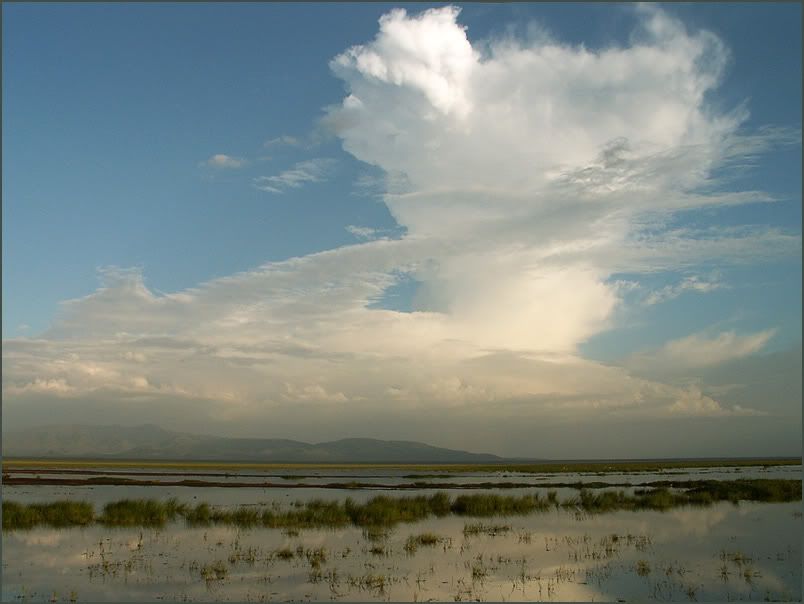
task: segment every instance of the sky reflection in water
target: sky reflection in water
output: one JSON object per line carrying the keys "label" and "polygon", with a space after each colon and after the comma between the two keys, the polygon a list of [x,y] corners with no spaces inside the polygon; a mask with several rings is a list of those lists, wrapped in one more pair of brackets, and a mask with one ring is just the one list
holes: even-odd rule
{"label": "sky reflection in water", "polygon": [[[573,600],[577,601],[629,599],[696,600],[764,599],[801,600],[801,503],[778,504],[758,503],[722,503],[706,508],[679,508],[664,512],[621,512],[592,516],[559,510],[522,517],[474,519],[451,516],[395,526],[386,537],[372,540],[358,527],[335,530],[301,530],[297,536],[277,529],[240,529],[233,527],[185,528],[181,522],[158,529],[112,529],[96,526],[80,529],[39,529],[3,533],[3,600],[28,599],[89,600],[357,600]],[[143,486],[143,495],[123,486],[98,488],[20,487],[4,489],[4,499],[49,501],[56,495],[92,500],[98,507],[103,501],[140,496],[223,503],[287,503],[312,496],[345,497],[344,491],[236,489],[165,489]],[[435,546],[419,546],[414,553],[404,550],[407,537],[426,532],[436,533],[440,540]],[[475,523],[511,527],[493,534],[465,535],[464,526]],[[326,560],[316,568],[309,556],[315,548],[325,548]],[[204,567],[210,578],[216,561],[225,569],[225,578],[204,580]],[[378,492],[358,491],[347,494],[361,500]],[[293,556],[284,561],[275,553],[288,547]]]}

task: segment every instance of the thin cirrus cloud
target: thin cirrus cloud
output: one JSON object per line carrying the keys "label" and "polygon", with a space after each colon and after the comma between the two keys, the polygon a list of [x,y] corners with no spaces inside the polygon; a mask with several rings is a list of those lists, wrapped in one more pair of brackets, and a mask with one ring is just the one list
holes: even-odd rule
{"label": "thin cirrus cloud", "polygon": [[247,159],[231,156],[224,154],[215,154],[199,164],[199,166],[216,169],[238,169],[246,166],[249,162]]}
{"label": "thin cirrus cloud", "polygon": [[287,135],[283,135],[269,139],[264,142],[264,147],[287,146],[295,147],[299,147],[303,146],[303,142],[298,138],[293,136]]}
{"label": "thin cirrus cloud", "polygon": [[645,305],[650,306],[677,298],[686,292],[693,292],[701,294],[709,293],[727,288],[727,286],[718,279],[707,279],[696,276],[688,276],[678,283],[673,285],[669,285],[649,293],[644,300]]}
{"label": "thin cirrus cloud", "polygon": [[299,188],[308,183],[317,183],[325,181],[330,177],[336,164],[335,160],[328,158],[316,158],[299,162],[291,168],[273,176],[261,176],[254,179],[253,183],[256,188],[266,192],[280,194],[285,192],[289,189]]}
{"label": "thin cirrus cloud", "polygon": [[368,240],[373,239],[378,235],[378,230],[374,228],[370,227],[361,226],[353,225],[347,225],[344,229],[355,237],[360,240]]}
{"label": "thin cirrus cloud", "polygon": [[712,366],[748,356],[761,350],[776,333],[776,329],[767,329],[759,332],[740,335],[733,330],[722,332],[714,336],[708,336],[704,333],[697,333],[667,342],[657,351],[638,354],[633,357],[630,364],[639,367],[653,366],[665,368],[669,366],[682,369],[689,369]]}
{"label": "thin cirrus cloud", "polygon": [[[799,234],[768,226],[672,227],[674,214],[719,206],[774,202],[765,192],[718,190],[723,173],[790,137],[773,130],[744,133],[745,109],[717,110],[705,101],[718,87],[730,55],[723,41],[708,31],[692,32],[654,5],[637,5],[637,25],[627,45],[591,50],[545,38],[491,40],[481,48],[470,43],[456,7],[446,6],[411,15],[398,8],[381,17],[375,39],[346,49],[331,61],[331,70],[348,88],[342,103],[327,108],[321,125],[339,137],[346,152],[386,174],[372,183],[405,236],[379,239],[371,228],[348,227],[359,243],[262,266],[170,294],[153,294],[140,271],[104,270],[102,287],[87,297],[65,302],[51,329],[39,338],[4,342],[4,389],[11,412],[28,413],[35,403],[54,411],[66,398],[91,410],[101,403],[123,415],[141,408],[178,417],[191,405],[199,422],[229,422],[245,430],[261,421],[310,439],[309,412],[326,419],[328,436],[347,435],[371,418],[391,436],[409,436],[392,430],[455,421],[466,438],[484,438],[490,423],[510,420],[499,446],[521,443],[506,453],[527,454],[531,426],[556,421],[758,415],[753,403],[727,404],[702,388],[669,383],[639,371],[640,364],[676,362],[695,368],[761,352],[774,331],[688,336],[617,367],[582,358],[582,343],[612,327],[615,311],[625,303],[617,273],[698,272],[695,267],[770,262],[800,253]],[[276,195],[330,178],[335,161],[321,158],[300,162],[282,173],[255,178],[254,187]],[[390,311],[377,302],[404,278],[418,283],[413,312]],[[687,279],[656,293],[655,304],[687,291],[711,291],[722,286],[715,280]]]}

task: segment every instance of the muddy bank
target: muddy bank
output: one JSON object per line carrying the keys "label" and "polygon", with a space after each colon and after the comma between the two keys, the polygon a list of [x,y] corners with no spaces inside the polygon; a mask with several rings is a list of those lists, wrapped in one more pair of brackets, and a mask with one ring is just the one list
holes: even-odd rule
{"label": "muddy bank", "polygon": [[172,481],[127,478],[120,476],[95,476],[88,478],[71,478],[4,475],[2,484],[10,486],[122,486],[193,487],[284,489],[317,489],[405,491],[422,490],[458,490],[543,489],[570,488],[574,489],[639,488],[656,488],[691,489],[723,492],[738,489],[742,491],[774,491],[781,489],[789,493],[797,493],[801,499],[801,480],[775,479],[699,480],[665,480],[641,482],[604,482],[600,481],[546,482],[537,485],[527,482],[492,482],[470,483],[418,482],[395,484],[388,484],[357,482],[335,482],[313,485],[304,483],[276,482],[211,481],[192,479]]}
{"label": "muddy bank", "polygon": [[534,484],[530,482],[494,482],[472,483],[418,482],[396,484],[390,484],[359,482],[335,482],[319,484],[284,482],[255,482],[200,480],[196,479],[174,480],[153,480],[104,475],[85,478],[38,476],[22,476],[7,474],[3,476],[3,484],[10,486],[90,486],[98,485],[111,486],[204,487],[243,488],[284,489],[305,488],[327,489],[404,490],[439,489],[510,489],[533,488],[599,488],[640,486],[627,482],[620,483],[592,482],[555,482]]}

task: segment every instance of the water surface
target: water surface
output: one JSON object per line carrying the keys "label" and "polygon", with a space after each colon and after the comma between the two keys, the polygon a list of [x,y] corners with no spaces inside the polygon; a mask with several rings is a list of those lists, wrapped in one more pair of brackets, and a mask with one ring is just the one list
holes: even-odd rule
{"label": "water surface", "polygon": [[[188,529],[181,521],[157,529],[91,527],[64,529],[41,528],[3,532],[3,600],[112,601],[195,600],[199,601],[304,600],[392,601],[433,600],[550,600],[559,601],[674,600],[801,600],[801,503],[742,503],[653,511],[626,511],[593,515],[558,509],[518,517],[478,519],[450,516],[395,526],[384,534],[371,534],[358,527],[293,531],[221,526]],[[364,500],[379,494],[377,490],[333,490],[310,487],[295,489],[97,486],[93,487],[4,486],[2,498],[22,502],[80,499],[91,501],[99,509],[105,502],[127,498],[176,498],[189,503],[206,501],[214,505],[288,505],[312,498]],[[723,477],[798,478],[801,466],[787,467],[703,470],[687,469],[671,476],[681,480]],[[672,478],[665,473],[614,475],[516,475],[505,473],[516,481],[551,482],[593,480],[644,482]],[[355,476],[361,482],[410,481],[409,471],[372,469],[361,473],[354,470],[305,472],[309,481]],[[406,548],[409,537],[430,532],[439,538],[437,544]],[[460,482],[506,478],[489,472],[451,476]],[[513,494],[545,491],[533,487],[503,491]],[[434,492],[428,489],[410,493],[390,492],[394,497]],[[481,523],[485,528],[465,531],[466,526]]]}

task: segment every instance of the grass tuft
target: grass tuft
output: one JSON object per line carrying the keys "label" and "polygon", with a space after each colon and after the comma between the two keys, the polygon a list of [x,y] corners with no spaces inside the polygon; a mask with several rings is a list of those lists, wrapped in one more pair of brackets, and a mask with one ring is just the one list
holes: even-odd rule
{"label": "grass tuft", "polygon": [[218,561],[214,563],[203,567],[200,572],[202,578],[206,581],[221,580],[225,579],[228,574],[228,568],[223,561]]}
{"label": "grass tuft", "polygon": [[421,546],[434,546],[443,541],[443,538],[430,532],[426,532],[418,535],[410,535],[406,541],[404,548],[406,552],[413,553]]}
{"label": "grass tuft", "polygon": [[464,526],[463,533],[466,536],[474,536],[484,534],[484,535],[495,536],[505,533],[511,530],[511,525],[491,525],[480,523],[475,523],[473,524],[468,524]]}

